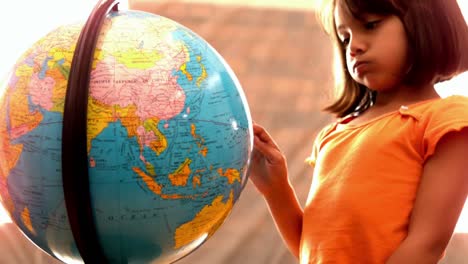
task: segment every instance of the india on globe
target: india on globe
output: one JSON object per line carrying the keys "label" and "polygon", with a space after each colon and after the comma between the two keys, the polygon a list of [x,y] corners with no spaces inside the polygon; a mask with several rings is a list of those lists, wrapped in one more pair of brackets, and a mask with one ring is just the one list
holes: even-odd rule
{"label": "india on globe", "polygon": [[[252,123],[246,99],[238,80],[223,58],[203,39],[187,28],[170,19],[149,13],[131,10],[121,10],[109,4],[98,28],[90,24],[96,35],[88,69],[88,79],[75,81],[71,75],[80,70],[73,65],[87,49],[77,52],[88,36],[83,29],[90,22],[60,26],[39,40],[25,52],[13,67],[6,83],[2,85],[0,107],[0,190],[1,202],[22,232],[36,245],[50,255],[66,263],[172,263],[187,255],[206,241],[223,223],[238,199],[247,180],[247,173],[253,142]],[[87,85],[83,114],[76,105],[80,96],[69,91],[84,81]],[[84,125],[80,125],[80,116],[85,116]]]}

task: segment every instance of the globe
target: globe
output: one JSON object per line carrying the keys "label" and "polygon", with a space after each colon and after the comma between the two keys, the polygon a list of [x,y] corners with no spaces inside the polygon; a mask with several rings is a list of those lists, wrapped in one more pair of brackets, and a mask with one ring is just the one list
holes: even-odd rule
{"label": "globe", "polygon": [[[246,99],[238,80],[223,58],[203,39],[187,28],[167,18],[150,13],[131,10],[113,10],[106,15],[99,31],[89,70],[88,90],[86,102],[83,173],[65,172],[64,159],[65,147],[69,153],[78,152],[73,145],[80,138],[65,138],[64,132],[71,117],[65,114],[67,102],[76,98],[67,93],[71,84],[70,75],[76,49],[84,23],[62,25],[39,40],[18,59],[2,89],[0,109],[0,188],[1,201],[15,223],[28,239],[48,254],[66,263],[88,263],[82,252],[91,252],[96,245],[108,263],[170,263],[178,260],[196,249],[212,236],[228,216],[241,193],[248,176],[247,171],[253,143],[251,119]],[[69,184],[83,177],[88,184],[84,187]],[[70,201],[73,196],[81,198]]]}

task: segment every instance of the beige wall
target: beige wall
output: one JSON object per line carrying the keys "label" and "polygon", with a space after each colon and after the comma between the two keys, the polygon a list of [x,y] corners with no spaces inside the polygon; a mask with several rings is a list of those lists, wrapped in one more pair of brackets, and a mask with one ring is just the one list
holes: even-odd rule
{"label": "beige wall", "polygon": [[[316,0],[177,0],[177,2],[192,3],[211,3],[216,4],[237,5],[257,7],[279,8],[286,9],[312,9],[313,3]],[[157,0],[129,0],[129,5],[132,6],[132,2],[145,3],[153,3]],[[166,2],[174,2],[174,0],[161,0],[157,3]]]}

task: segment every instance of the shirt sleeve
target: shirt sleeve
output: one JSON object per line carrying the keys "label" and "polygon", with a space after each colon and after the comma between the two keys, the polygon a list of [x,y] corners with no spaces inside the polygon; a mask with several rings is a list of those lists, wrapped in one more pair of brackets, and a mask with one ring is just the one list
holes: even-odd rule
{"label": "shirt sleeve", "polygon": [[451,132],[459,132],[464,128],[468,128],[468,97],[460,96],[452,96],[452,97],[442,101],[439,105],[434,108],[432,113],[428,118],[426,127],[423,138],[423,149],[424,161],[434,154],[438,143],[442,137]]}
{"label": "shirt sleeve", "polygon": [[331,124],[326,126],[320,131],[319,131],[315,138],[311,153],[306,159],[305,162],[312,166],[315,166],[317,157],[320,150],[321,143],[326,134],[328,134],[328,132],[332,126],[334,124]]}

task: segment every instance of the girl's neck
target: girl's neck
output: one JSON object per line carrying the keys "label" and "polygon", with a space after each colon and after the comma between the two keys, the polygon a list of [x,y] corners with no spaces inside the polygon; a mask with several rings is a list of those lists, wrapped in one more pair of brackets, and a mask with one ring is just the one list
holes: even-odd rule
{"label": "girl's neck", "polygon": [[406,87],[398,92],[378,92],[376,101],[370,108],[361,113],[356,114],[356,112],[340,119],[339,124],[342,125],[353,125],[353,126],[365,123],[373,119],[384,115],[399,109],[401,107],[433,99],[440,98],[440,97],[435,90],[433,85],[418,88],[412,87]]}
{"label": "girl's neck", "polygon": [[406,105],[440,97],[436,91],[433,84],[429,84],[421,87],[413,87],[403,86],[399,89],[391,89],[393,90],[388,92],[384,91],[379,91],[377,94],[377,98],[374,104],[373,108],[397,108],[403,105]]}

